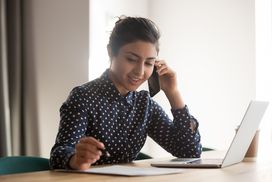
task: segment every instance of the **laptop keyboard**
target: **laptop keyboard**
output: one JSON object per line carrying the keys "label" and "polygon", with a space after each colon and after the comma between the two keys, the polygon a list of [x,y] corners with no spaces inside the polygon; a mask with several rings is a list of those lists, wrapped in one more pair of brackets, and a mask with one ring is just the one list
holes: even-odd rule
{"label": "laptop keyboard", "polygon": [[174,162],[185,163],[189,163],[200,160],[200,158],[177,158],[170,160]]}

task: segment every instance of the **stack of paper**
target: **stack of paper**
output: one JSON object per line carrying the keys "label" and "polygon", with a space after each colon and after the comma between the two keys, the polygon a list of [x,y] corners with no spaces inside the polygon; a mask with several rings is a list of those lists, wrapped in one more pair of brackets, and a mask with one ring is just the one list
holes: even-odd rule
{"label": "stack of paper", "polygon": [[70,172],[83,173],[102,174],[114,175],[133,176],[144,176],[157,175],[172,174],[179,173],[183,172],[183,169],[164,168],[148,167],[141,167],[125,166],[117,165],[113,165],[111,166],[101,167],[86,169],[88,170],[57,170],[55,171]]}

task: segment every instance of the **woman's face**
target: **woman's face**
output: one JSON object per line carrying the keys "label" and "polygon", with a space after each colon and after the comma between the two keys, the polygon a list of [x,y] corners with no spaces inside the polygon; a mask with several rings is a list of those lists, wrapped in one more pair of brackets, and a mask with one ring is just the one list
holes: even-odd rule
{"label": "woman's face", "polygon": [[113,82],[119,91],[122,95],[126,95],[130,91],[134,91],[144,82],[151,76],[154,66],[155,61],[157,56],[156,45],[151,43],[142,41],[135,41],[137,42],[130,43],[125,45],[120,48],[118,54],[115,56],[112,55],[110,49],[108,50],[111,61],[109,77]]}

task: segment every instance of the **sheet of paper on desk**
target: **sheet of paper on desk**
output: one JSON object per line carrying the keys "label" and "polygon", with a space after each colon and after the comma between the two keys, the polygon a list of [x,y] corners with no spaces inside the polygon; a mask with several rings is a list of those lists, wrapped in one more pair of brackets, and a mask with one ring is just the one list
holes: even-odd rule
{"label": "sheet of paper on desk", "polygon": [[143,176],[158,175],[171,174],[180,173],[184,171],[183,169],[164,168],[148,167],[138,167],[128,166],[115,165],[111,166],[101,167],[95,168],[91,168],[87,170],[58,170],[56,171],[70,172],[83,173],[102,174],[114,175],[131,176]]}

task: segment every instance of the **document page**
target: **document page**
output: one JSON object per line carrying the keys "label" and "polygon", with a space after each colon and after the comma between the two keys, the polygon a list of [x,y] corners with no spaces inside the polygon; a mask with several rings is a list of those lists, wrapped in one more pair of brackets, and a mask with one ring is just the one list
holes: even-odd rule
{"label": "document page", "polygon": [[146,167],[138,167],[128,166],[114,165],[112,166],[101,167],[86,169],[88,170],[57,170],[55,171],[69,172],[84,173],[103,174],[113,175],[132,176],[141,176],[160,175],[171,174],[180,173],[184,171],[183,169],[166,168]]}

